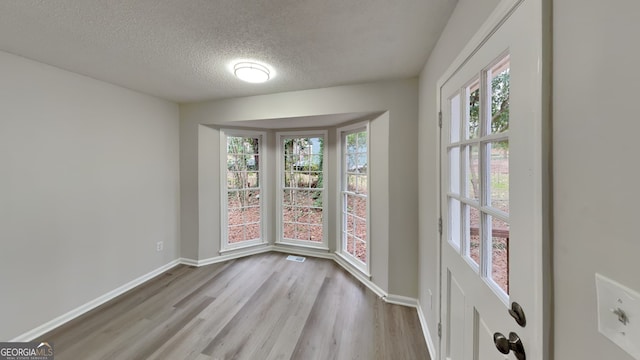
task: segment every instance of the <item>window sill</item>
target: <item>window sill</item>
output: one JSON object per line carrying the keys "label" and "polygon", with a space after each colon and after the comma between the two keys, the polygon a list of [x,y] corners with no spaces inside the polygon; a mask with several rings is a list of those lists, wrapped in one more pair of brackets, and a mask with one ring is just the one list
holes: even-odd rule
{"label": "window sill", "polygon": [[265,246],[265,247],[269,245],[269,243],[265,241],[261,241],[259,242],[252,242],[247,244],[243,244],[238,246],[228,247],[224,249],[219,250],[219,254],[223,254],[237,251],[260,247]]}
{"label": "window sill", "polygon": [[354,261],[349,257],[338,251],[336,252],[335,253],[336,257],[339,262],[345,262],[349,267],[358,272],[369,280],[372,278],[370,273],[365,269],[362,267],[367,265],[361,265]]}
{"label": "window sill", "polygon": [[289,246],[308,249],[327,251],[329,251],[329,248],[323,243],[313,244],[303,243],[305,242],[288,241],[284,240],[286,241],[277,241],[276,240],[275,245]]}

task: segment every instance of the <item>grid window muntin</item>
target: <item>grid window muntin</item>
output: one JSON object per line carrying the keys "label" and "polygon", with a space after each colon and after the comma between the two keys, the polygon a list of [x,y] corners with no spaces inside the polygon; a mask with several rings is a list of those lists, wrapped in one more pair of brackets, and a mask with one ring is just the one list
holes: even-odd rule
{"label": "grid window muntin", "polygon": [[327,130],[319,131],[302,131],[277,133],[278,148],[278,178],[279,184],[278,207],[278,232],[277,243],[281,243],[315,248],[328,249],[327,226],[327,193],[325,184],[328,178],[327,169]]}
{"label": "grid window muntin", "polygon": [[370,146],[368,124],[356,124],[349,127],[339,129],[341,165],[340,190],[341,219],[340,232],[341,245],[340,252],[357,267],[368,275],[369,270],[370,256],[369,205],[369,150]]}
{"label": "grid window muntin", "polygon": [[221,138],[221,230],[221,251],[236,249],[265,243],[263,234],[264,226],[263,206],[264,198],[263,190],[264,184],[264,145],[265,133],[261,132],[230,129],[224,129],[220,130]]}
{"label": "grid window muntin", "polygon": [[[491,96],[492,69],[504,70],[509,67],[509,54],[501,56],[454,94],[448,98],[449,113],[451,117],[460,114],[463,118],[449,120],[458,127],[450,127],[450,134],[446,134],[447,148],[448,179],[459,181],[459,185],[449,183],[446,187],[449,210],[448,218],[449,234],[448,242],[490,286],[502,300],[508,300],[508,293],[493,280],[492,257],[493,238],[491,218],[509,226],[509,212],[492,205],[491,195],[491,145],[498,143],[509,143],[509,128],[501,132],[492,131]],[[471,112],[470,97],[479,88],[479,100],[477,137],[472,134],[470,123]],[[469,175],[476,155],[478,159],[478,172],[477,177],[479,194],[475,193]],[[472,256],[472,245],[471,236],[477,232],[480,238],[478,262]],[[475,209],[479,216],[479,229],[471,228],[470,209]],[[451,154],[459,154],[459,161],[452,161]],[[474,149],[477,153],[471,153],[469,149]],[[452,235],[460,235],[457,239]],[[456,205],[451,208],[451,203]]]}

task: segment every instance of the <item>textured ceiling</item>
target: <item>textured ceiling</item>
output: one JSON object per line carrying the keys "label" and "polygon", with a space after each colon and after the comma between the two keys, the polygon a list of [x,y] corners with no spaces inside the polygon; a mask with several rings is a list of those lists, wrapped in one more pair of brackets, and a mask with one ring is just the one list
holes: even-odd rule
{"label": "textured ceiling", "polygon": [[[187,102],[306,89],[416,76],[420,71],[455,5],[455,0],[152,0],[0,0],[0,49],[91,77],[178,102]],[[240,59],[255,60],[268,63],[277,73],[271,81],[260,85],[243,83],[234,77],[229,69],[233,61]]]}

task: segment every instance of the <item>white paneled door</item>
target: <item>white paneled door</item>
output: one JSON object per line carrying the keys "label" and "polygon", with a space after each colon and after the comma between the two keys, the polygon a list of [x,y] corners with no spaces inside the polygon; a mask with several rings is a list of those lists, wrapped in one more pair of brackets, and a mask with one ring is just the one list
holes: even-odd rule
{"label": "white paneled door", "polygon": [[545,300],[546,248],[548,221],[546,210],[548,178],[546,156],[548,147],[547,130],[543,92],[545,68],[543,40],[543,2],[539,0],[504,0],[439,83],[439,101],[442,120],[440,148],[441,170],[440,174],[442,234],[440,263],[441,275],[441,326],[440,359],[462,360],[525,359],[546,359],[544,328],[548,321]]}

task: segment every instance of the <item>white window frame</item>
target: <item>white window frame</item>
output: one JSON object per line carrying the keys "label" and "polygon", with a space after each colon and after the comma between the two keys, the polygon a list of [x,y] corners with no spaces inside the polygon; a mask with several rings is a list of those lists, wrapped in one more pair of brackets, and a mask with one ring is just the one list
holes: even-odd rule
{"label": "white window frame", "polygon": [[[459,228],[455,230],[460,234],[460,243],[452,242],[453,238],[447,239],[448,244],[452,246],[475,272],[479,274],[495,294],[507,305],[510,296],[498,284],[493,278],[492,269],[492,242],[493,236],[489,232],[490,224],[488,216],[510,224],[509,214],[493,206],[488,200],[491,193],[490,172],[490,160],[491,154],[487,152],[488,144],[504,141],[510,142],[509,130],[499,133],[491,133],[491,69],[511,55],[506,51],[495,59],[480,71],[457,92],[449,98],[447,104],[451,107],[451,101],[456,95],[460,95],[458,141],[451,141],[451,134],[446,134],[447,152],[454,148],[459,148],[459,193],[452,193],[451,188],[451,169],[449,169],[448,182],[446,186],[448,200],[457,200],[460,204]],[[478,134],[475,138],[467,138],[468,122],[468,87],[477,82],[479,83],[480,94]],[[467,166],[469,161],[465,147],[478,146],[478,152],[479,199],[473,199],[468,195]],[[469,210],[474,209],[479,212],[480,244],[478,264],[471,257],[469,233],[469,216],[463,210],[466,206]],[[449,234],[454,231],[452,227],[454,218],[449,213]],[[451,158],[447,162],[451,168]]]}
{"label": "white window frame", "polygon": [[[328,130],[311,130],[309,131],[298,131],[276,132],[277,146],[276,145],[277,168],[277,211],[277,234],[275,243],[280,244],[324,250],[329,250],[328,243],[328,184],[329,176],[327,162],[329,161],[328,154]],[[322,242],[317,242],[293,239],[284,239],[283,199],[284,177],[283,140],[289,138],[308,138],[321,136],[324,140],[323,153],[323,167],[322,169],[324,181],[322,191],[322,199],[323,223],[322,221],[323,235]]]}
{"label": "white window frame", "polygon": [[[267,136],[266,132],[240,129],[220,129],[220,182],[221,226],[220,253],[233,250],[267,244],[265,226],[265,200],[267,196],[265,192],[269,187],[266,178],[266,174],[264,170],[266,165],[267,150],[266,143]],[[228,195],[227,182],[227,137],[255,137],[259,138],[259,163],[258,170],[260,182],[258,188],[260,196],[259,202],[260,212],[260,238],[231,244],[228,241],[228,206],[227,199]]]}
{"label": "white window frame", "polygon": [[[337,181],[338,187],[337,192],[337,205],[338,209],[336,216],[338,247],[336,252],[339,256],[364,274],[365,276],[370,277],[371,252],[371,217],[370,206],[371,184],[371,169],[370,152],[371,146],[370,121],[365,121],[337,128],[336,133],[337,134],[338,152],[339,159],[338,164],[339,169]],[[344,152],[345,150],[345,137],[352,133],[360,132],[365,130],[367,139],[367,178],[366,225],[367,237],[366,242],[367,246],[366,259],[366,263],[364,263],[346,251],[347,245],[345,235],[345,226],[346,220],[344,215],[346,211],[346,205],[343,201],[347,178]]]}

